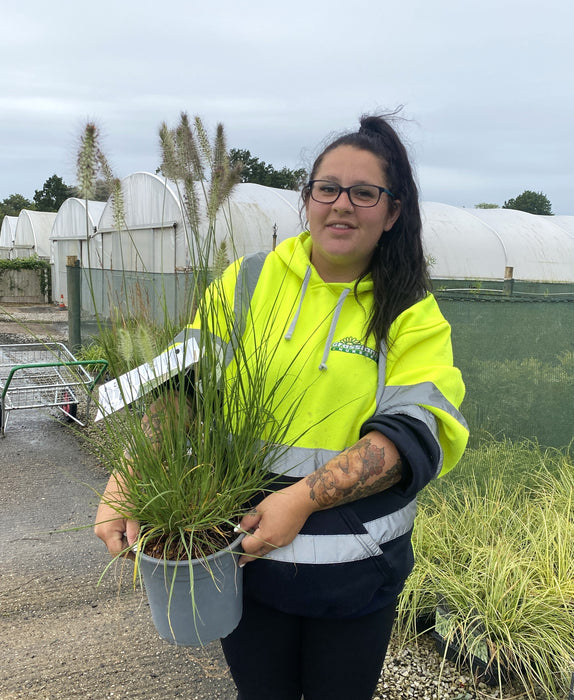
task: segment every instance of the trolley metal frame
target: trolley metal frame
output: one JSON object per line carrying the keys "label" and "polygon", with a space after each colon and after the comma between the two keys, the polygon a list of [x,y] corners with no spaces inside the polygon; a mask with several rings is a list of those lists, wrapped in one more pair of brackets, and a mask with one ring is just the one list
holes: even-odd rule
{"label": "trolley metal frame", "polygon": [[[87,395],[87,415],[89,411],[92,391],[108,366],[107,360],[78,361],[62,343],[27,343],[23,344],[0,345],[0,437],[4,436],[8,413],[13,410],[52,407],[58,407],[66,416],[79,424],[84,425],[77,417],[78,396],[80,391]],[[87,366],[98,368],[96,376],[92,377],[87,370]]]}

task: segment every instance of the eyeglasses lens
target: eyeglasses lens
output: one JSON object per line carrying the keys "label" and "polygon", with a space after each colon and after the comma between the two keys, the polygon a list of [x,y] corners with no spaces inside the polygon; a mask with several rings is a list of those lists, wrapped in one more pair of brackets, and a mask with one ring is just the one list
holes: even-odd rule
{"label": "eyeglasses lens", "polygon": [[366,185],[359,185],[351,188],[350,191],[350,196],[352,203],[362,206],[374,206],[378,201],[380,197],[380,193],[377,187]]}

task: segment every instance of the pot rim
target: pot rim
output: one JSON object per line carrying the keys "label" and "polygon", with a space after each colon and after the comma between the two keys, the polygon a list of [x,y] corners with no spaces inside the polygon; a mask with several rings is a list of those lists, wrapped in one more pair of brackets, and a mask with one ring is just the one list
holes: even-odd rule
{"label": "pot rim", "polygon": [[166,559],[162,557],[155,557],[145,554],[142,549],[138,551],[137,545],[132,546],[132,550],[137,558],[140,558],[149,563],[154,562],[163,562],[165,566],[176,566],[182,564],[188,564],[210,562],[220,557],[226,553],[238,554],[243,553],[240,549],[240,544],[246,533],[240,533],[237,538],[223,548],[205,557],[190,559]]}

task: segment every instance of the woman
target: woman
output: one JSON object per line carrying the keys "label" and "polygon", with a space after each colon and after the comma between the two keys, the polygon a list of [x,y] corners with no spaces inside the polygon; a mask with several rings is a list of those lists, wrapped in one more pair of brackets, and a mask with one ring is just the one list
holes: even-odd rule
{"label": "woman", "polygon": [[[284,461],[275,467],[278,489],[259,502],[237,527],[249,534],[243,539],[244,611],[239,627],[221,642],[239,692],[238,699],[293,700],[370,700],[376,687],[394,621],[396,600],[414,563],[410,540],[416,508],[416,495],[431,479],[455,465],[465,448],[468,432],[458,409],[465,391],[459,372],[453,367],[449,328],[431,295],[421,241],[421,222],[416,188],[406,150],[387,119],[364,116],[359,131],[338,138],[318,156],[302,195],[310,230],[283,242],[268,256],[250,256],[229,267],[223,278],[230,299],[247,291],[249,313],[241,317],[240,334],[247,347],[272,325],[273,359],[269,374],[294,376],[293,396],[305,395],[289,428]],[[115,522],[99,525],[97,533],[115,553],[125,531],[138,526]],[[277,407],[276,418],[291,405],[289,396]],[[216,329],[223,337],[239,330]]]}

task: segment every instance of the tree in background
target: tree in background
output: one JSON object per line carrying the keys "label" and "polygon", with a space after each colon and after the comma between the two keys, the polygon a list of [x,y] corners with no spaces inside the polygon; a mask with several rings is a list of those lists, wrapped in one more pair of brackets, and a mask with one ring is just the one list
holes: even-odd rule
{"label": "tree in background", "polygon": [[229,155],[230,165],[234,166],[240,162],[243,166],[241,172],[241,182],[249,182],[282,189],[297,190],[303,185],[307,178],[307,173],[305,169],[291,170],[285,167],[280,170],[276,170],[271,164],[267,164],[256,157],[251,155],[250,151],[245,149],[231,149]]}
{"label": "tree in background", "polygon": [[5,215],[6,216],[18,216],[22,209],[35,209],[35,205],[21,194],[12,194],[0,202],[0,227]]}
{"label": "tree in background", "polygon": [[[35,191],[32,202],[20,194],[13,194],[0,201],[0,226],[4,216],[18,216],[22,209],[28,209],[46,212],[57,212],[65,200],[71,197],[81,196],[78,187],[66,185],[61,177],[54,174],[46,180],[42,188]],[[100,201],[107,201],[111,193],[111,185],[104,179],[96,179],[93,199]]]}
{"label": "tree in background", "polygon": [[[97,178],[94,184],[94,188],[90,198],[93,201],[98,201],[107,202],[113,191],[113,185],[104,179],[100,178]],[[69,196],[84,198],[82,194],[80,185],[72,188],[72,194]],[[156,174],[162,171],[158,168]]]}
{"label": "tree in background", "polygon": [[505,202],[502,208],[509,209],[519,210],[533,214],[542,215],[552,215],[552,206],[550,200],[541,192],[537,192],[526,190],[515,198],[511,199]]}
{"label": "tree in background", "polygon": [[35,207],[38,211],[49,212],[57,212],[64,201],[74,195],[74,189],[64,183],[62,178],[55,174],[46,180],[41,190],[36,190],[33,197]]}
{"label": "tree in background", "polygon": [[493,203],[481,202],[483,203],[478,203],[474,205],[474,208],[481,209],[495,209],[500,208],[498,204]]}
{"label": "tree in background", "polygon": [[113,193],[114,189],[113,183],[108,182],[106,179],[102,179],[98,178],[95,184],[95,191],[93,197],[94,201],[102,201],[106,202]]}

